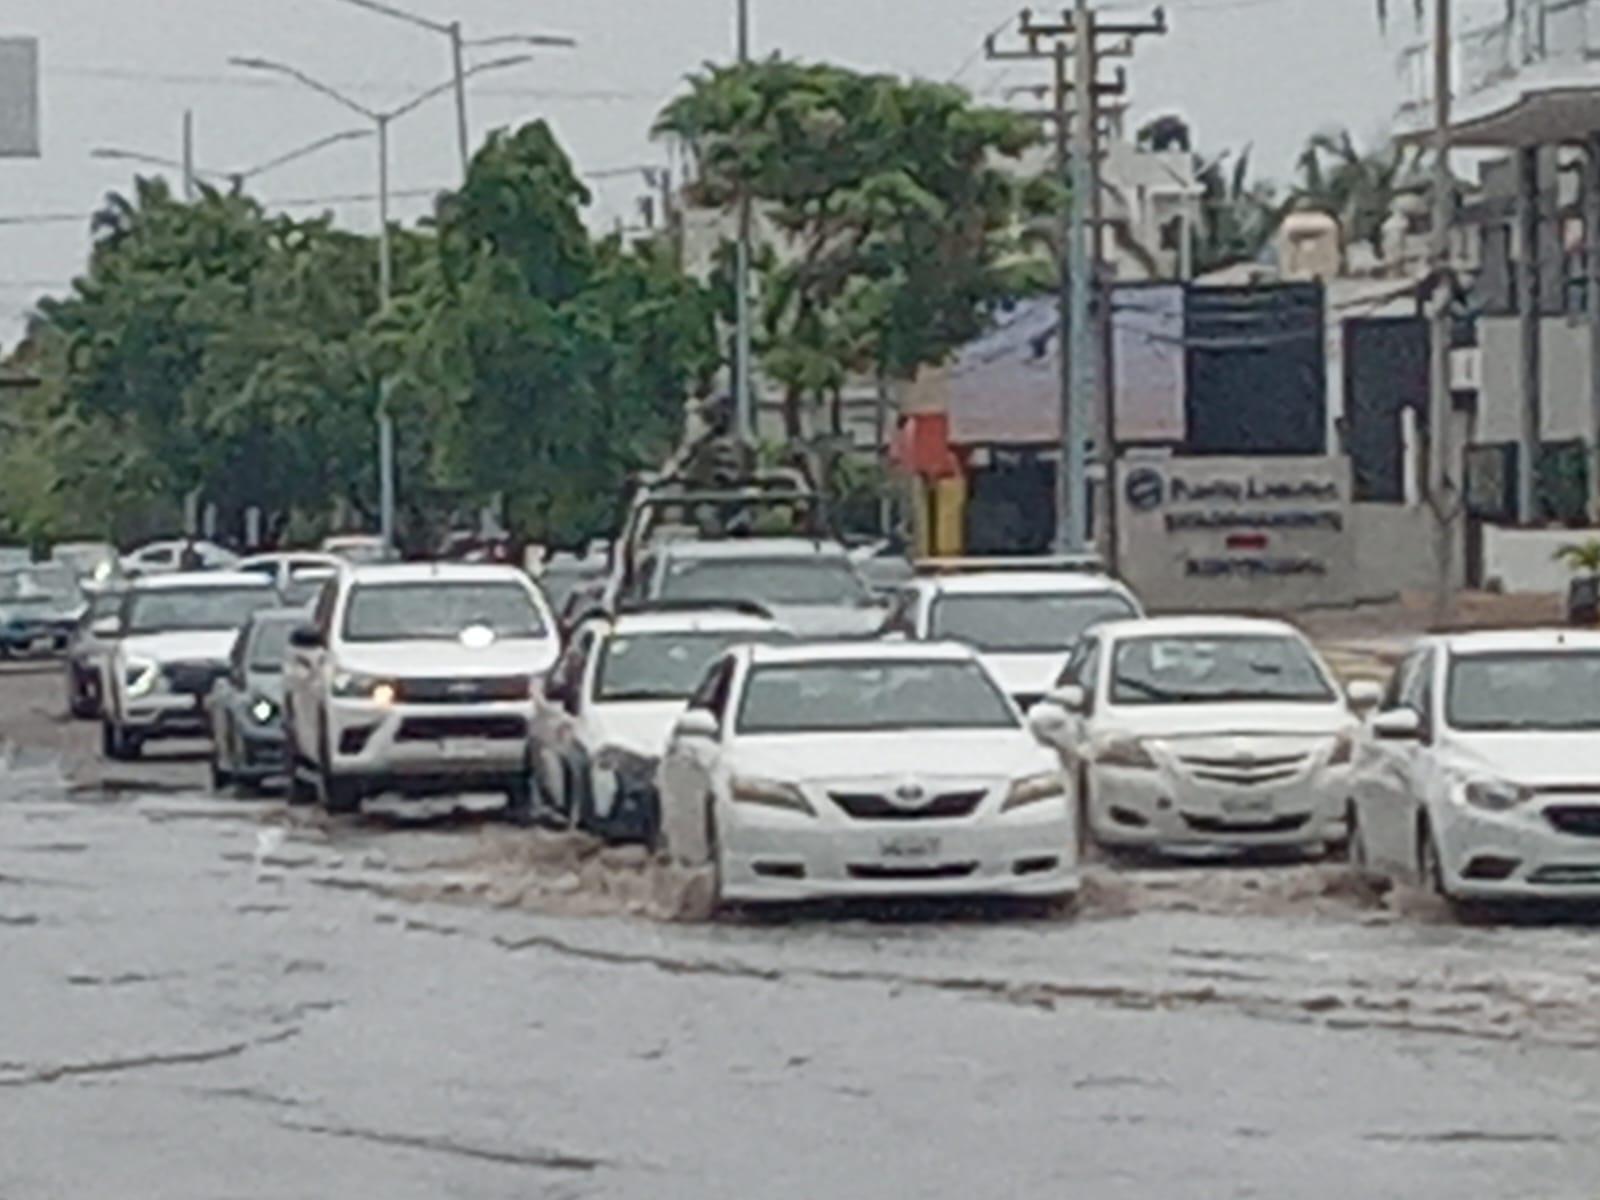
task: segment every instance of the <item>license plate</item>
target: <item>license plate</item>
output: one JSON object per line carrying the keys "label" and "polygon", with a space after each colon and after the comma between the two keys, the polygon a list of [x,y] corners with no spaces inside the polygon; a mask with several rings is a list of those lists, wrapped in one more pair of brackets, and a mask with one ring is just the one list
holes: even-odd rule
{"label": "license plate", "polygon": [[937,857],[941,849],[941,839],[935,836],[917,835],[901,835],[881,839],[879,853],[883,859],[891,861],[919,861]]}
{"label": "license plate", "polygon": [[485,742],[474,740],[461,740],[448,740],[443,743],[443,757],[448,760],[479,760],[487,757],[489,748]]}
{"label": "license plate", "polygon": [[1231,816],[1264,816],[1273,814],[1273,803],[1271,797],[1240,797],[1223,799],[1221,803],[1222,813]]}

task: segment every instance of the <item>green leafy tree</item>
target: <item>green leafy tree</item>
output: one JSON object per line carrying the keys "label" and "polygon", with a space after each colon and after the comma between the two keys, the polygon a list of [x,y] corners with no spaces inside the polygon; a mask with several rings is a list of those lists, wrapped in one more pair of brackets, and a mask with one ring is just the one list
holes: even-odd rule
{"label": "green leafy tree", "polygon": [[997,302],[1016,294],[1019,282],[1015,261],[1019,182],[1000,162],[1017,158],[1038,139],[1036,126],[1016,113],[976,105],[957,87],[776,59],[757,64],[707,68],[660,115],[655,130],[685,146],[696,169],[695,200],[729,210],[741,192],[748,194],[780,236],[761,258],[760,355],[763,369],[783,391],[786,431],[792,440],[803,436],[807,420],[856,374],[908,378],[979,333]]}
{"label": "green leafy tree", "polygon": [[1360,151],[1347,130],[1318,133],[1310,139],[1297,161],[1298,179],[1291,201],[1298,207],[1324,212],[1338,220],[1347,244],[1365,242],[1380,256],[1383,250],[1383,227],[1401,190],[1416,183],[1421,150],[1392,143],[1370,154]]}

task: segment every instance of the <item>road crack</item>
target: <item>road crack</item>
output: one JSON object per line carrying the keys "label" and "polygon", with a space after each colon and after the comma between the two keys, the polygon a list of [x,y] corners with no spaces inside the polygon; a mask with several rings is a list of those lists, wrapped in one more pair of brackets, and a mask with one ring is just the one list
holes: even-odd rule
{"label": "road crack", "polygon": [[320,1136],[366,1142],[379,1145],[444,1154],[497,1164],[560,1171],[589,1173],[606,1164],[600,1159],[560,1152],[542,1151],[521,1152],[467,1144],[440,1136],[407,1134],[340,1126],[321,1125],[284,1121],[279,1124],[286,1129]]}
{"label": "road crack", "polygon": [[78,1063],[70,1063],[25,1069],[9,1075],[0,1075],[0,1088],[9,1088],[51,1084],[75,1078],[124,1073],[141,1070],[196,1065],[238,1057],[253,1049],[290,1040],[302,1032],[297,1026],[257,1038],[209,1049],[148,1054]]}

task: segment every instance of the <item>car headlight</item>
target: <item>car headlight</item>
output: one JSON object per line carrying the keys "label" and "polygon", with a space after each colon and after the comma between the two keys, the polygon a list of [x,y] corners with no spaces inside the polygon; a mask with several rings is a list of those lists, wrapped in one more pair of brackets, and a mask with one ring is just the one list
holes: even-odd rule
{"label": "car headlight", "polygon": [[746,777],[736,777],[732,782],[731,795],[734,802],[789,810],[815,816],[815,812],[798,787],[790,783]]}
{"label": "car headlight", "polygon": [[129,660],[124,665],[123,680],[127,694],[132,697],[139,697],[149,694],[154,688],[159,677],[159,672],[156,663],[144,660]]}
{"label": "car headlight", "polygon": [[1473,780],[1464,784],[1460,793],[1464,801],[1471,806],[1490,812],[1503,812],[1527,803],[1535,795],[1531,789],[1499,780]]}
{"label": "car headlight", "polygon": [[258,724],[266,725],[272,722],[278,715],[278,706],[274,701],[267,697],[262,696],[255,699],[249,710],[252,717]]}
{"label": "car headlight", "polygon": [[1326,763],[1329,766],[1347,765],[1353,760],[1354,738],[1349,732],[1339,733],[1336,738]]}
{"label": "car headlight", "polygon": [[603,747],[595,754],[594,763],[597,769],[611,772],[622,778],[632,780],[653,781],[659,761],[656,757],[644,755],[620,746],[608,745]]}
{"label": "car headlight", "polygon": [[337,697],[368,699],[383,705],[392,704],[396,698],[396,689],[390,681],[374,676],[352,671],[337,671],[331,680],[331,692]]}
{"label": "car headlight", "polygon": [[1100,743],[1096,751],[1094,760],[1096,765],[1129,769],[1153,770],[1158,765],[1140,739],[1132,737],[1113,736]]}
{"label": "car headlight", "polygon": [[1015,779],[1011,784],[1001,810],[1009,811],[1039,802],[1063,797],[1066,793],[1066,782],[1059,771],[1047,771]]}

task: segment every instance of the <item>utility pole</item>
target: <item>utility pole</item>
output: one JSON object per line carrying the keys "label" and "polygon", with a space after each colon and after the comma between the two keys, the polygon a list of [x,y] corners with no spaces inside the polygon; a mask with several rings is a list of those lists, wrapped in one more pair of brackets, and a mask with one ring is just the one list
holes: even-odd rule
{"label": "utility pole", "polygon": [[[1149,23],[1101,22],[1085,0],[1077,0],[1059,23],[1040,23],[1025,9],[1018,29],[1025,46],[1017,50],[999,51],[992,36],[985,45],[989,59],[1052,59],[1055,69],[1053,111],[1044,115],[1055,121],[1058,168],[1069,177],[1070,202],[1060,250],[1060,271],[1061,437],[1056,489],[1056,548],[1059,553],[1082,553],[1089,545],[1086,442],[1092,431],[1104,339],[1096,336],[1093,305],[1093,280],[1099,260],[1098,194],[1100,187],[1097,135],[1100,96],[1125,91],[1125,78],[1108,84],[1098,78],[1102,57],[1131,55],[1135,36],[1166,33],[1165,17],[1159,9]],[[1113,397],[1107,397],[1100,451],[1106,474],[1106,509],[1114,507],[1115,452],[1112,446],[1114,427],[1110,417]],[[1115,46],[1102,48],[1101,38],[1122,39]],[[1069,88],[1068,51],[1072,55]]]}
{"label": "utility pole", "polygon": [[1453,275],[1451,269],[1451,229],[1454,219],[1454,183],[1449,161],[1452,144],[1452,93],[1451,80],[1452,44],[1451,0],[1435,0],[1433,61],[1434,85],[1434,160],[1432,166],[1432,232],[1430,248],[1432,287],[1430,319],[1430,394],[1428,439],[1427,502],[1434,516],[1435,591],[1434,621],[1445,626],[1453,616],[1455,539],[1458,518],[1462,510],[1461,495],[1453,479],[1453,410],[1451,382]]}
{"label": "utility pole", "polygon": [[182,127],[182,194],[186,203],[193,203],[196,198],[195,148],[194,141],[194,122],[192,110],[185,110]]}
{"label": "utility pole", "polygon": [[448,31],[451,47],[457,127],[458,148],[463,182],[469,173],[471,152],[467,105],[465,55],[461,22],[456,20],[449,23]]}
{"label": "utility pole", "polygon": [[[379,382],[378,424],[378,452],[380,499],[380,536],[385,549],[394,548],[396,529],[395,502],[395,434],[390,402],[390,376],[386,371]],[[389,129],[392,118],[386,112],[375,115],[378,153],[379,283],[380,315],[387,316],[391,305],[393,286],[392,246],[389,205]]]}
{"label": "utility pole", "polygon": [[[735,425],[739,438],[752,447],[757,441],[757,428],[752,385],[752,319],[750,289],[751,277],[752,206],[748,188],[741,186],[738,202],[738,227],[735,272],[736,309],[735,354]],[[747,67],[750,60],[749,0],[737,0],[737,56],[740,67]]]}

